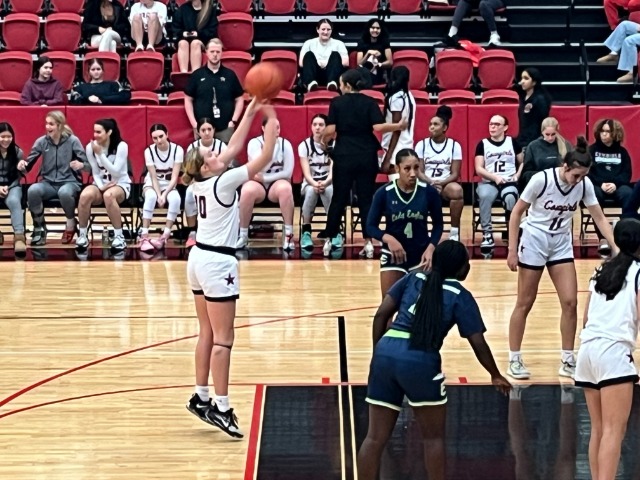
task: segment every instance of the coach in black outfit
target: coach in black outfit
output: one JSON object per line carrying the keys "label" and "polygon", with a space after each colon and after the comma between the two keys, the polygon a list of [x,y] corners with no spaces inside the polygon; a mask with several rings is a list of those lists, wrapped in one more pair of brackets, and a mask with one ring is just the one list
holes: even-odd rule
{"label": "coach in black outfit", "polygon": [[198,120],[206,117],[212,119],[215,130],[215,138],[228,143],[241,117],[243,106],[243,89],[235,73],[221,64],[223,43],[218,39],[211,39],[206,46],[207,64],[193,72],[185,89],[185,109],[188,119],[195,131]]}
{"label": "coach in black outfit", "polygon": [[331,156],[333,162],[332,171],[334,191],[328,214],[326,234],[333,248],[342,248],[343,240],[339,232],[340,222],[343,212],[349,201],[351,187],[355,180],[357,192],[360,217],[363,221],[363,237],[370,242],[371,238],[364,226],[375,191],[375,182],[378,171],[378,152],[380,144],[373,132],[387,132],[405,129],[407,124],[405,119],[396,124],[386,123],[378,105],[374,99],[359,92],[365,83],[360,71],[351,68],[341,76],[339,84],[342,95],[331,100],[327,125],[324,132],[324,144],[336,134],[335,144]]}

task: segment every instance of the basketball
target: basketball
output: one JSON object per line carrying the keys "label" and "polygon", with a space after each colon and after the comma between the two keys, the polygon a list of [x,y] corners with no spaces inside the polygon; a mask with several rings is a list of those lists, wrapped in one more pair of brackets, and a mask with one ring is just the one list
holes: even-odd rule
{"label": "basketball", "polygon": [[279,68],[272,63],[266,62],[255,64],[248,72],[245,78],[244,87],[247,92],[252,95],[261,100],[266,100],[271,99],[277,96],[283,86],[283,77]]}

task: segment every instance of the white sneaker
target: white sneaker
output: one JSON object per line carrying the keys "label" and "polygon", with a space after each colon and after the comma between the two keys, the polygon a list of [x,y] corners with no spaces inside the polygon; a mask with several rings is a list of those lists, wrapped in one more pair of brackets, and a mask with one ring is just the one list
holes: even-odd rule
{"label": "white sneaker", "polygon": [[283,250],[294,250],[295,248],[295,244],[293,238],[294,238],[293,234],[288,234],[290,235],[284,235],[283,240]]}
{"label": "white sneaker", "polygon": [[492,249],[495,245],[492,232],[487,232],[483,233],[483,239],[480,245],[481,248]]}
{"label": "white sneaker", "polygon": [[603,238],[603,239],[600,240],[598,248],[598,254],[603,258],[609,257],[611,254],[611,248],[609,245],[607,240]]}
{"label": "white sneaker", "polygon": [[559,376],[569,377],[573,379],[575,376],[575,367],[576,369],[575,360],[575,355],[568,361],[562,361],[558,372]]}
{"label": "white sneaker", "polygon": [[374,254],[374,247],[371,241],[367,241],[364,246],[362,250],[358,253],[360,257],[365,257],[368,259],[372,259]]}
{"label": "white sneaker", "polygon": [[490,35],[490,38],[488,43],[494,45],[498,46],[501,45],[501,41],[500,36],[496,33]]}
{"label": "white sneaker", "polygon": [[510,376],[515,379],[530,379],[530,373],[524,364],[521,357],[515,357],[514,360],[510,361],[509,362],[508,368],[506,373]]}
{"label": "white sneaker", "polygon": [[76,240],[76,247],[81,249],[85,249],[89,246],[89,241],[86,233],[79,233]]}
{"label": "white sneaker", "polygon": [[117,251],[122,251],[126,249],[126,243],[125,239],[123,235],[119,235],[115,236],[111,244],[111,249]]}
{"label": "white sneaker", "polygon": [[324,243],[323,248],[323,256],[325,257],[329,257],[332,249],[331,239],[329,238],[327,238]]}
{"label": "white sneaker", "polygon": [[459,229],[457,228],[452,228],[450,231],[449,236],[449,240],[456,241],[460,242],[459,237]]}
{"label": "white sneaker", "polygon": [[246,235],[239,235],[236,245],[236,249],[243,249],[247,246],[248,242],[248,236]]}
{"label": "white sneaker", "polygon": [[308,92],[310,92],[316,90],[318,87],[318,83],[317,81],[313,81],[309,83],[308,88]]}

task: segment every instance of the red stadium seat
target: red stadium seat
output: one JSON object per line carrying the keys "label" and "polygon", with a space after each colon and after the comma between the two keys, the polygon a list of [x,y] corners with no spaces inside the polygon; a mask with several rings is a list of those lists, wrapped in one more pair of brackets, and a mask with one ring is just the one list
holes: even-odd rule
{"label": "red stadium seat", "polygon": [[389,0],[389,9],[392,14],[409,15],[424,11],[424,5],[423,0]]}
{"label": "red stadium seat", "polygon": [[413,90],[419,90],[424,88],[429,77],[429,60],[428,55],[424,52],[416,50],[401,50],[393,53],[393,63],[394,67],[404,65],[409,69],[410,75],[409,88]]}
{"label": "red stadium seat", "polygon": [[475,95],[472,91],[466,90],[455,89],[443,91],[438,94],[438,104],[443,105],[476,105],[476,99]]}
{"label": "red stadium seat", "polygon": [[248,71],[251,67],[252,58],[250,53],[239,51],[233,51],[225,50],[222,54],[222,64],[226,67],[234,71],[241,84],[244,84],[244,80]]}
{"label": "red stadium seat", "polygon": [[54,66],[53,75],[62,84],[65,91],[68,91],[72,89],[75,78],[76,70],[76,59],[73,53],[66,51],[47,52],[46,54],[51,60]]}
{"label": "red stadium seat", "polygon": [[153,92],[143,91],[134,91],[131,95],[131,105],[159,105],[159,99],[157,94]]}
{"label": "red stadium seat", "polygon": [[82,69],[83,80],[88,83],[90,79],[88,72],[88,68],[91,60],[97,58],[103,62],[104,80],[107,81],[117,81],[120,79],[121,61],[121,57],[118,53],[112,52],[96,52],[87,53],[84,57]]}
{"label": "red stadium seat", "polygon": [[21,92],[26,82],[32,76],[33,66],[32,56],[27,52],[13,51],[0,53],[0,71],[3,72],[0,76],[0,91],[6,91]]}
{"label": "red stadium seat", "polygon": [[146,52],[134,52],[129,55],[127,61],[127,76],[132,90],[151,91],[159,90],[162,82],[164,71],[164,58],[161,53],[145,51]]}
{"label": "red stadium seat", "polygon": [[271,50],[262,54],[261,62],[270,62],[275,63],[283,74],[283,90],[291,90],[295,83],[298,72],[298,62],[296,53],[283,50]]}
{"label": "red stadium seat", "polygon": [[[171,58],[172,59],[171,68],[170,79],[174,90],[182,91],[186,86],[188,82],[191,72],[180,72],[179,64],[178,63],[177,54],[173,54]],[[207,59],[206,55],[202,55],[202,65],[205,65],[207,63]]]}
{"label": "red stadium seat", "polygon": [[219,0],[219,4],[223,13],[250,13],[253,1],[251,0]]}
{"label": "red stadium seat", "polygon": [[552,105],[550,113],[550,117],[555,117],[559,123],[559,129],[562,136],[574,146],[578,136],[583,136],[589,138],[587,134],[587,107],[583,105],[560,106],[556,105]]}
{"label": "red stadium seat", "polygon": [[264,12],[271,14],[281,14],[281,15],[294,13],[295,9],[296,0],[263,0],[264,8]]}
{"label": "red stadium seat", "polygon": [[483,89],[507,89],[513,86],[515,78],[515,70],[516,64],[514,55],[511,51],[495,49],[480,52],[478,67],[478,78]]}
{"label": "red stadium seat", "polygon": [[366,15],[372,15],[377,13],[379,9],[379,4],[378,0],[349,0],[347,4],[347,8],[349,12],[353,14]]}
{"label": "red stadium seat", "polygon": [[35,51],[38,45],[40,26],[40,18],[36,15],[32,13],[17,13],[6,16],[2,29],[4,42],[7,50],[15,50],[28,52]]}
{"label": "red stadium seat", "polygon": [[317,90],[305,94],[303,104],[306,105],[328,105],[331,99],[339,95],[335,92],[326,90]]}
{"label": "red stadium seat", "polygon": [[70,13],[55,13],[48,16],[44,28],[45,41],[49,50],[70,51],[74,51],[78,49],[81,37],[81,18],[78,14]]}
{"label": "red stadium seat", "polygon": [[433,11],[441,13],[446,13],[451,12],[452,14],[455,10],[456,6],[450,4],[447,1],[427,0],[427,10],[430,14]]}
{"label": "red stadium seat", "polygon": [[469,52],[456,50],[445,50],[436,54],[436,75],[439,87],[443,90],[454,89],[465,89],[469,88],[473,74],[473,63],[471,54]]}
{"label": "red stadium seat", "polygon": [[430,94],[429,93],[422,90],[411,90],[411,92],[414,97],[417,106],[418,105],[427,105],[431,104]]}
{"label": "red stadium seat", "polygon": [[57,13],[76,13],[78,14],[82,12],[84,4],[84,0],[50,0],[50,4],[53,11]]}
{"label": "red stadium seat", "polygon": [[378,91],[369,89],[366,89],[361,91],[361,93],[371,97],[376,101],[381,108],[383,108],[385,103],[385,98],[384,94]]}
{"label": "red stadium seat", "polygon": [[295,105],[295,94],[291,92],[285,91],[284,90],[279,93],[277,97],[273,98],[270,103],[274,105],[287,105],[291,106]]}
{"label": "red stadium seat", "polygon": [[317,15],[325,15],[334,14],[337,9],[337,0],[304,0],[305,10],[308,14]]}
{"label": "red stadium seat", "polygon": [[168,96],[167,101],[167,105],[173,106],[180,105],[184,105],[185,92],[181,91],[177,91],[175,92],[171,92]]}
{"label": "red stadium seat", "polygon": [[43,0],[9,0],[9,6],[12,13],[31,13],[35,14],[39,13],[42,9],[43,5]]}
{"label": "red stadium seat", "polygon": [[245,13],[226,13],[219,16],[218,35],[223,43],[226,50],[233,50],[246,52],[252,48],[253,38],[254,33],[253,20],[252,15]]}
{"label": "red stadium seat", "polygon": [[483,92],[481,99],[481,104],[519,104],[520,99],[518,93],[512,90],[502,89],[494,89]]}
{"label": "red stadium seat", "polygon": [[0,106],[21,106],[21,93],[14,91],[0,91]]}

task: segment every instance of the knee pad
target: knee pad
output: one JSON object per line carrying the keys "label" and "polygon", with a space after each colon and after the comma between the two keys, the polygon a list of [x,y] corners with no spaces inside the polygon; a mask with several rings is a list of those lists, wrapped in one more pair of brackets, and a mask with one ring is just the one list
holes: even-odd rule
{"label": "knee pad", "polygon": [[517,193],[516,192],[508,191],[502,196],[502,200],[503,206],[506,210],[510,212],[514,207],[518,199],[519,198]]}
{"label": "knee pad", "polygon": [[152,189],[148,189],[144,192],[143,213],[143,219],[149,220],[152,219],[154,210],[157,202],[157,196],[156,192]]}
{"label": "knee pad", "polygon": [[197,208],[195,198],[193,194],[193,190],[191,186],[189,186],[186,191],[185,200],[185,205],[184,209],[187,217],[193,217],[197,216]]}
{"label": "knee pad", "polygon": [[179,193],[176,190],[172,190],[167,197],[168,209],[167,218],[174,223],[176,219],[180,212],[180,205],[181,201]]}

